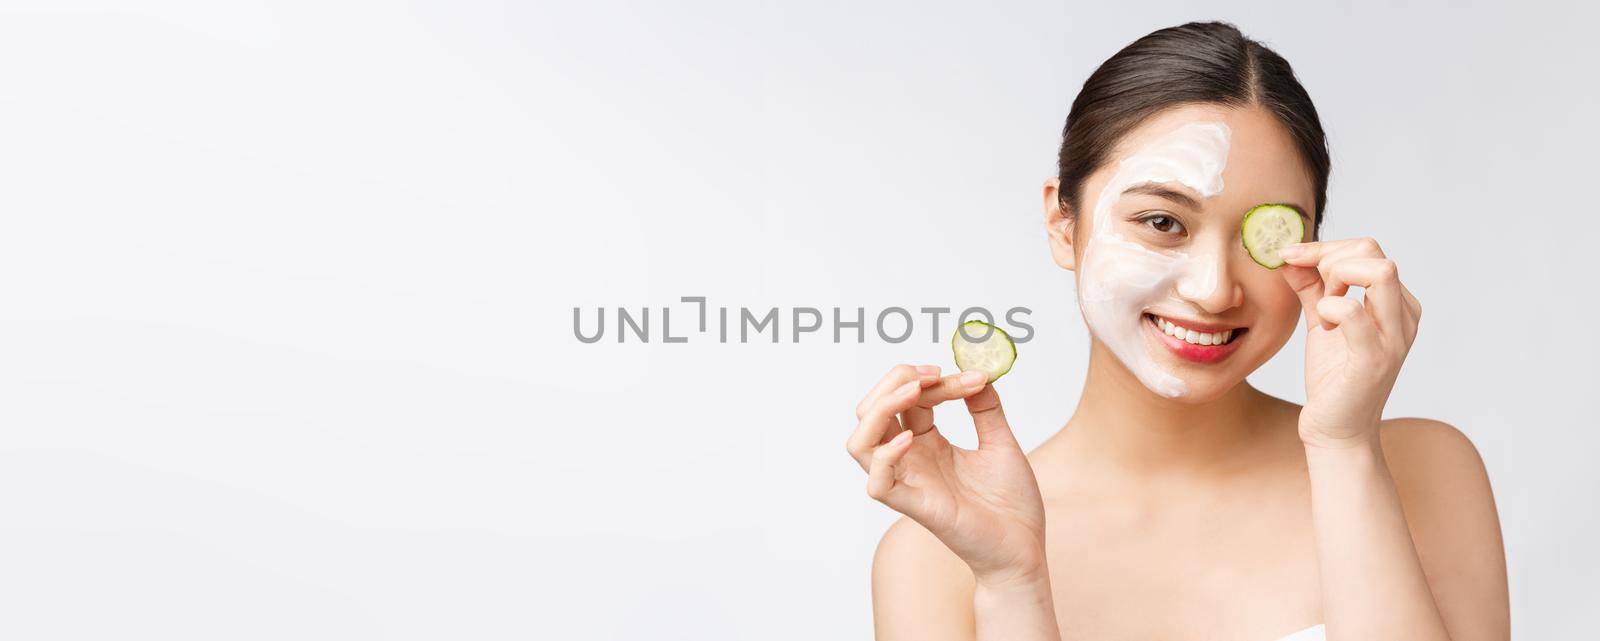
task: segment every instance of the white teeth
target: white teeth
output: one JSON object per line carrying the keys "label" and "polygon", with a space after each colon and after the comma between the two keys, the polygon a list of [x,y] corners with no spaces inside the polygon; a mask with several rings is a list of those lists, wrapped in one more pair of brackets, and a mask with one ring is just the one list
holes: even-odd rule
{"label": "white teeth", "polygon": [[1220,345],[1230,341],[1233,333],[1231,329],[1213,333],[1204,333],[1178,326],[1161,317],[1156,316],[1156,324],[1165,333],[1190,343],[1200,345]]}

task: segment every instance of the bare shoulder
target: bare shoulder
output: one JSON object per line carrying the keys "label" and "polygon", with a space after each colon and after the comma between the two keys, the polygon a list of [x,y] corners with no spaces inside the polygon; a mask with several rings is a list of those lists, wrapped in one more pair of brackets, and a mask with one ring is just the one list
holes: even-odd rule
{"label": "bare shoulder", "polygon": [[1461,638],[1503,638],[1510,633],[1507,576],[1502,535],[1491,484],[1481,455],[1466,434],[1448,423],[1422,418],[1399,418],[1384,421],[1380,427],[1380,439],[1426,579],[1446,622],[1472,623],[1460,626],[1488,636],[1478,637],[1464,633]]}
{"label": "bare shoulder", "polygon": [[1398,484],[1429,484],[1443,482],[1454,485],[1465,482],[1464,490],[1487,491],[1487,473],[1481,456],[1467,435],[1453,425],[1433,419],[1408,417],[1383,420],[1380,426],[1380,438],[1386,458]]}
{"label": "bare shoulder", "polygon": [[1413,527],[1460,525],[1463,519],[1492,520],[1498,536],[1498,524],[1492,491],[1484,462],[1476,447],[1461,430],[1445,422],[1422,418],[1397,418],[1383,421],[1379,433],[1385,459]]}
{"label": "bare shoulder", "polygon": [[[973,577],[967,565],[928,530],[910,518],[901,517],[886,531],[875,552],[872,570],[872,594],[876,638],[881,640],[896,639],[969,639],[973,623],[972,599]],[[966,636],[957,636],[967,630]]]}

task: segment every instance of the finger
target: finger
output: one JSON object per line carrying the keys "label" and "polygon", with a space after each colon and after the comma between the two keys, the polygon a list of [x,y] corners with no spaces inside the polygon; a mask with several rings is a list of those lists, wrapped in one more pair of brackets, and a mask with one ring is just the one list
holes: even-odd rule
{"label": "finger", "polygon": [[1354,239],[1345,239],[1296,243],[1284,246],[1280,251],[1280,256],[1289,264],[1304,266],[1315,266],[1327,257],[1334,254],[1380,258],[1386,257],[1378,243],[1373,238],[1356,238]]}
{"label": "finger", "polygon": [[1320,273],[1315,267],[1284,264],[1277,269],[1295,293],[1303,308],[1308,329],[1324,325],[1315,310],[1325,288]]}
{"label": "finger", "polygon": [[857,405],[855,412],[858,422],[857,430],[847,439],[846,448],[859,463],[863,462],[870,448],[893,436],[903,428],[897,420],[893,421],[881,432],[876,432],[877,440],[870,442],[863,441],[864,436],[860,434],[867,411],[882,395],[914,378],[919,379],[925,386],[938,381],[939,366],[933,365],[911,366],[902,364],[892,368]]}
{"label": "finger", "polygon": [[1353,285],[1364,288],[1364,303],[1378,324],[1378,330],[1385,335],[1405,338],[1406,313],[1396,266],[1393,261],[1382,258],[1352,258],[1338,261],[1331,266],[1325,281],[1325,295],[1343,297]]}
{"label": "finger", "polygon": [[1401,287],[1402,294],[1409,312],[1410,321],[1407,325],[1409,330],[1406,336],[1406,343],[1408,347],[1414,342],[1422,311],[1420,301],[1409,290],[1402,282]]}
{"label": "finger", "polygon": [[869,462],[868,473],[867,492],[870,497],[898,509],[896,504],[904,505],[903,501],[892,500],[909,488],[897,482],[897,467],[913,444],[912,432],[905,431],[883,445],[876,447]]}
{"label": "finger", "polygon": [[1419,300],[1413,294],[1403,283],[1401,287],[1403,296],[1414,320],[1420,321],[1422,311],[1422,307]]}
{"label": "finger", "polygon": [[916,377],[930,383],[938,380],[940,369],[937,365],[928,365],[914,366],[902,364],[894,367],[878,381],[865,397],[859,401],[855,411],[858,419],[862,417],[866,409],[878,396],[895,388]]}
{"label": "finger", "polygon": [[916,403],[902,414],[902,421],[907,429],[919,436],[933,427],[933,407],[945,401],[966,397],[980,390],[987,383],[987,374],[977,371],[969,371],[944,377],[935,385],[923,389]]}
{"label": "finger", "polygon": [[911,380],[885,394],[878,396],[863,414],[857,427],[847,442],[846,448],[864,469],[868,467],[873,449],[883,442],[883,438],[894,428],[897,433],[900,426],[896,416],[914,403],[920,388],[920,380]]}
{"label": "finger", "polygon": [[1371,237],[1296,243],[1285,246],[1279,253],[1286,262],[1278,269],[1297,295],[1305,311],[1308,328],[1331,325],[1316,315],[1315,308],[1325,293],[1325,283],[1329,278],[1329,270],[1332,265],[1346,258],[1358,257],[1363,258],[1384,257],[1381,247]]}
{"label": "finger", "polygon": [[878,443],[868,446],[871,447],[880,446],[898,435],[898,434],[907,430],[902,416],[891,416],[889,420],[886,428],[879,438]]}
{"label": "finger", "polygon": [[1345,297],[1324,297],[1317,305],[1319,315],[1326,321],[1343,331],[1346,340],[1352,350],[1360,354],[1371,354],[1380,349],[1376,325],[1361,303],[1353,299]]}
{"label": "finger", "polygon": [[1325,282],[1330,279],[1331,270],[1338,264],[1353,260],[1386,259],[1376,242],[1369,239],[1356,239],[1328,249],[1316,266]]}
{"label": "finger", "polygon": [[[925,417],[919,415],[923,411],[914,404],[894,418],[886,431],[880,438],[879,445],[896,436],[902,431],[909,429],[911,420],[926,420],[928,427],[916,433],[922,433],[931,428],[933,418],[930,410]],[[918,381],[920,387],[924,389],[939,385],[941,380],[937,375],[939,370],[938,366],[926,365],[916,367],[920,377]]]}
{"label": "finger", "polygon": [[1019,447],[1005,417],[999,396],[993,385],[985,385],[980,391],[965,398],[966,405],[973,419],[978,438],[978,449],[1011,448]]}

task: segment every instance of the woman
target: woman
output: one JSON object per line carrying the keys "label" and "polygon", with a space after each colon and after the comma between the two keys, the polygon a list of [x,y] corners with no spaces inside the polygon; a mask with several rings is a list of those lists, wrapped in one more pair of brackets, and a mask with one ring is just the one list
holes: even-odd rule
{"label": "woman", "polygon": [[[1045,224],[1054,261],[1075,273],[1079,303],[1092,337],[1088,374],[1078,407],[1062,430],[1026,455],[1013,438],[996,391],[979,372],[941,376],[937,366],[897,366],[862,399],[847,449],[867,473],[867,494],[905,515],[882,537],[872,569],[877,638],[915,640],[1229,639],[1242,641],[1395,639],[1472,641],[1509,638],[1508,597],[1502,541],[1490,486],[1475,447],[1453,426],[1422,418],[1380,419],[1385,402],[1416,333],[1421,307],[1372,239],[1318,240],[1330,162],[1316,110],[1285,59],[1224,23],[1193,23],[1152,33],[1109,58],[1086,82],[1067,117],[1057,175],[1044,184]],[[1285,264],[1274,270],[1255,263],[1239,241],[1242,215],[1262,203],[1289,204],[1305,216],[1306,241],[1284,249]],[[1303,317],[1307,329],[1304,407],[1261,393],[1245,379],[1285,344]],[[954,448],[933,424],[932,406],[963,398],[978,432],[977,450]],[[1364,288],[1364,300],[1344,296],[1351,287]]]}

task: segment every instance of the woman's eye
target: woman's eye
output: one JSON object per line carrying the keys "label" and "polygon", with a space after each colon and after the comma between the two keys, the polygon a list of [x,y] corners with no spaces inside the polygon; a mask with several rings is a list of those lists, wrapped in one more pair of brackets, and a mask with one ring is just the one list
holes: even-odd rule
{"label": "woman's eye", "polygon": [[1155,215],[1141,219],[1141,222],[1155,230],[1162,233],[1173,233],[1180,232],[1185,229],[1182,224],[1173,217],[1165,215]]}

